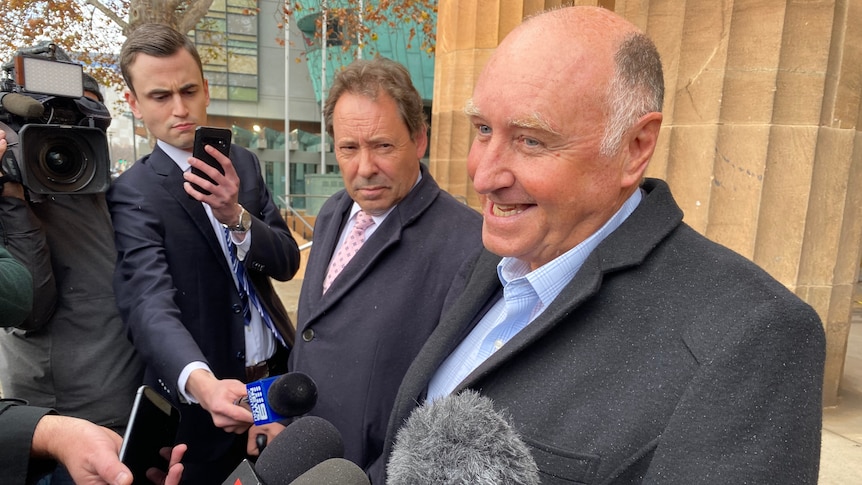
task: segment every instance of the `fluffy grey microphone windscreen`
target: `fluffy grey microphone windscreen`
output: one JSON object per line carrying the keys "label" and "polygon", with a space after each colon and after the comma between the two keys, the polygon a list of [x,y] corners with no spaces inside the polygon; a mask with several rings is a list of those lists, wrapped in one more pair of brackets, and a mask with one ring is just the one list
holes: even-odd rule
{"label": "fluffy grey microphone windscreen", "polygon": [[44,106],[37,100],[28,96],[17,93],[0,93],[0,106],[10,113],[26,118],[37,118],[42,116],[44,112]]}
{"label": "fluffy grey microphone windscreen", "polygon": [[527,447],[504,415],[494,410],[493,401],[471,390],[465,390],[459,394],[443,397],[415,409],[398,432],[387,467],[387,485],[487,485],[510,484],[532,485],[540,483],[536,464]]}

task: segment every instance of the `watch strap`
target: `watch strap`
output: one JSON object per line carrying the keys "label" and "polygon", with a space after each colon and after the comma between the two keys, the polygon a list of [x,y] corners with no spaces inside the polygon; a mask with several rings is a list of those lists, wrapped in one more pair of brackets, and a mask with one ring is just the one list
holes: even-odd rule
{"label": "watch strap", "polygon": [[241,210],[241,212],[236,224],[232,225],[223,224],[223,226],[232,232],[245,232],[249,230],[250,222],[250,216],[242,205],[238,204]]}

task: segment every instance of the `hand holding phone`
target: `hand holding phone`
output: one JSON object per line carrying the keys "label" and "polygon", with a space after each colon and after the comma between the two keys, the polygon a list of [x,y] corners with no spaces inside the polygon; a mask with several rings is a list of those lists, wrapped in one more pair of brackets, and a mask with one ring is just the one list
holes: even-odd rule
{"label": "hand holding phone", "polygon": [[169,464],[168,459],[161,455],[161,450],[174,445],[180,420],[180,413],[170,402],[153,389],[143,384],[137,391],[119,455],[120,459],[132,472],[134,480],[134,485],[151,483],[146,476],[148,469],[155,468],[167,474]]}
{"label": "hand holding phone", "polygon": [[[220,163],[204,149],[205,145],[209,145],[215,148],[225,156],[229,156],[232,134],[231,129],[203,126],[198,126],[195,131],[195,138],[193,148],[193,156],[218,170],[221,174],[225,173],[224,169]],[[192,167],[191,172],[213,183],[215,183],[211,178],[200,170]],[[194,189],[205,195],[209,195],[212,193],[195,184],[191,184]]]}

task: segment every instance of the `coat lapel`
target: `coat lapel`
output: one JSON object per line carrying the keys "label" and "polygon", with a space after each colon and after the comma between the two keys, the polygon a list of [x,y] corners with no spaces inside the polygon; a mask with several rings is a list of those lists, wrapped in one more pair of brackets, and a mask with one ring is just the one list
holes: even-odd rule
{"label": "coat lapel", "polygon": [[[522,350],[546,334],[565,317],[576,311],[587,300],[598,293],[606,274],[616,271],[622,271],[640,264],[668,234],[681,225],[682,212],[673,200],[666,183],[648,178],[644,185],[646,196],[635,212],[592,253],[572,280],[544,312],[472,373],[459,385],[455,392],[478,383],[482,378],[512,359]],[[502,289],[495,269],[500,257],[484,250],[474,265],[461,297],[445,312],[439,324],[411,365],[400,386],[388,427],[384,456],[388,456],[396,433],[415,407],[422,403],[429,382],[440,365],[475,326],[478,321],[502,295]]]}
{"label": "coat lapel", "polygon": [[195,228],[200,231],[210,249],[217,257],[224,271],[232,275],[232,269],[228,266],[224,253],[202,204],[189,196],[183,188],[183,173],[173,160],[157,146],[149,158],[150,164],[155,172],[163,177],[162,186],[178,203],[188,215]]}
{"label": "coat lapel", "polygon": [[308,318],[308,322],[312,321],[324,312],[332,304],[327,296],[327,302],[323,302],[322,286],[328,267],[328,262],[333,254],[341,232],[344,226],[353,202],[348,196],[346,192],[342,191],[332,196],[337,207],[328,215],[319,216],[315,223],[315,228],[322,227],[333,227],[338,229],[315,232],[303,284],[303,298],[308,298],[309,302],[308,306],[312,311]]}
{"label": "coat lapel", "polygon": [[605,275],[638,266],[669,233],[678,227],[682,220],[682,213],[672,198],[666,183],[656,180],[648,179],[644,186],[646,194],[640,205],[619,228],[612,233],[590,254],[578,272],[545,311],[478,367],[458,386],[457,390],[468,388],[543,336],[562,320],[578,309],[584,302],[598,293]]}
{"label": "coat lapel", "polygon": [[558,324],[562,319],[570,314],[598,291],[601,282],[602,274],[601,268],[597,263],[596,259],[591,256],[582,266],[570,284],[566,286],[547,309],[533,321],[519,332],[513,338],[481,364],[459,384],[454,392],[470,387],[485,376],[492,372],[501,365],[518,354],[526,347],[539,339]]}
{"label": "coat lapel", "polygon": [[474,267],[471,272],[461,297],[449,308],[445,310],[440,322],[410,366],[402,382],[396,405],[404,407],[405,418],[416,402],[422,402],[428,384],[439,366],[445,360],[501,295],[502,287],[494,269],[501,258],[484,249],[473,263]]}
{"label": "coat lapel", "polygon": [[336,303],[355,286],[361,284],[364,277],[377,260],[381,259],[388,248],[400,242],[404,228],[420,217],[436,198],[439,192],[439,187],[424,167],[420,167],[424,178],[393,210],[339,275],[337,280],[324,295],[322,287],[329,261],[334,253],[336,244],[349,216],[353,201],[344,191],[335,195],[337,207],[330,218],[317,220],[321,227],[336,227],[336,222],[338,230],[326,230],[319,242],[315,239],[311,257],[307,267],[316,269],[306,274],[308,288],[314,288],[310,301],[313,311],[303,325],[309,325]]}

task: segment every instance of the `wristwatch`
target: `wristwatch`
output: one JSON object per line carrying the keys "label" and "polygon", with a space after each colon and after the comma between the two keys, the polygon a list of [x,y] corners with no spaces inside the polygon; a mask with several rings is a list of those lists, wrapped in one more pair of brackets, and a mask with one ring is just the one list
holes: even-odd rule
{"label": "wristwatch", "polygon": [[241,210],[241,213],[237,223],[238,224],[232,225],[223,224],[223,227],[227,228],[230,232],[245,232],[249,230],[252,221],[251,216],[242,206],[238,204]]}

